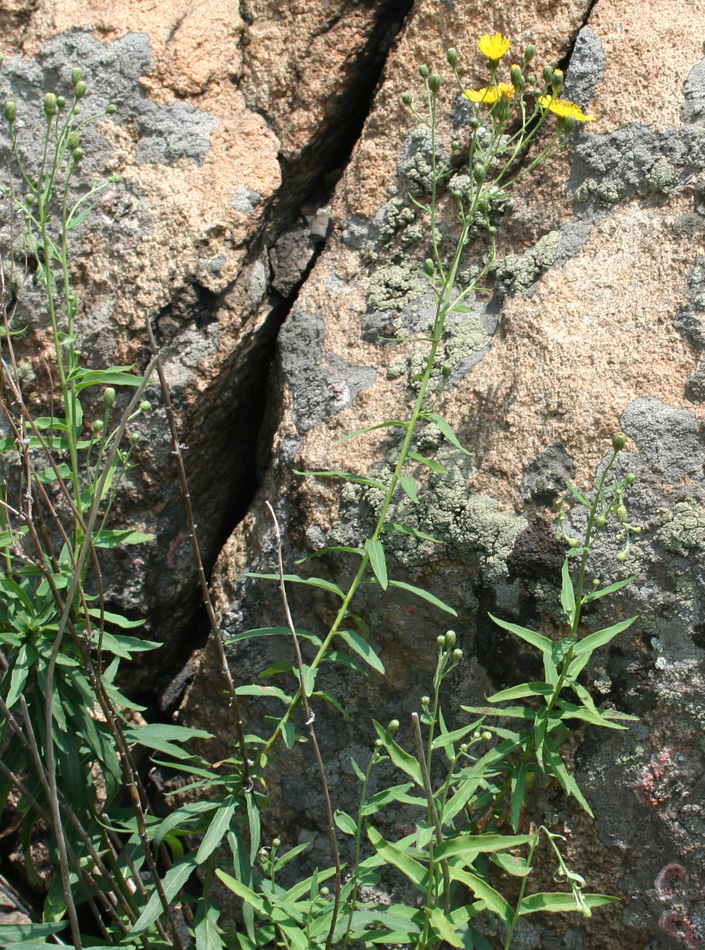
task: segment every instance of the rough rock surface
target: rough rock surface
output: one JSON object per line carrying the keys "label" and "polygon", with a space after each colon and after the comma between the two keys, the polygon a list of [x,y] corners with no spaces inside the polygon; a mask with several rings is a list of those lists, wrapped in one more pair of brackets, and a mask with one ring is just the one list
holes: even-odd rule
{"label": "rough rock surface", "polygon": [[[391,550],[395,571],[453,604],[465,661],[452,680],[449,706],[456,708],[524,675],[530,658],[486,619],[488,609],[516,620],[543,623],[558,602],[563,547],[553,540],[550,505],[569,479],[589,486],[617,428],[629,437],[625,466],[636,473],[630,516],[644,528],[624,565],[608,545],[597,567],[604,577],[638,576],[621,598],[591,618],[590,624],[638,613],[640,619],[588,672],[593,695],[641,717],[627,733],[579,735],[574,762],[598,818],[594,824],[539,787],[531,808],[562,827],[591,886],[623,898],[588,921],[536,919],[517,933],[517,948],[659,950],[705,946],[704,782],[705,486],[702,422],[705,397],[705,65],[700,39],[705,4],[635,0],[438,4],[389,2],[243,3],[239,7],[208,0],[139,5],[125,0],[16,0],[0,8],[7,60],[0,73],[0,93],[34,101],[81,64],[90,83],[86,107],[119,106],[85,147],[92,170],[122,175],[80,238],[84,351],[97,364],[146,360],[145,319],[151,320],[168,363],[207,566],[211,566],[224,634],[283,622],[275,585],[243,576],[247,570],[272,571],[276,552],[264,501],[271,500],[284,530],[287,565],[327,544],[355,544],[380,502],[372,490],[301,477],[294,470],[340,469],[370,475],[394,465],[395,441],[386,433],[340,443],[345,433],[395,417],[409,407],[420,356],[411,343],[393,348],[385,340],[396,328],[424,332],[431,306],[419,273],[424,225],[406,194],[423,188],[429,143],[399,98],[419,94],[418,64],[442,67],[446,47],[457,47],[469,86],[483,77],[476,34],[498,30],[538,47],[541,61],[567,68],[566,93],[599,116],[516,197],[501,234],[496,290],[449,327],[446,350],[449,378],[441,409],[473,456],[463,454],[430,432],[427,445],[449,471],[431,473],[420,505],[399,497],[392,515],[438,537],[438,543],[401,539]],[[157,533],[156,544],[114,567],[111,594],[136,611],[148,607],[149,634],[165,641],[164,671],[199,638],[197,593],[161,409],[143,423],[143,460],[122,503],[123,514]],[[364,761],[371,739],[370,714],[406,721],[428,687],[444,615],[408,594],[373,589],[360,606],[386,665],[386,676],[361,681],[331,670],[324,682],[354,715],[352,726],[321,710],[321,739],[336,795],[344,800],[351,755]],[[313,842],[313,857],[328,862],[319,797],[306,753],[295,747],[271,790],[278,830]],[[219,698],[217,667],[208,648],[190,660],[181,679],[156,685],[164,706],[173,706],[190,678],[179,721],[208,726],[228,753],[231,721]],[[248,683],[281,653],[258,640],[228,647],[234,675]],[[324,632],[334,600],[296,586],[289,595],[301,626]],[[24,356],[33,358],[47,346],[46,324],[27,285],[19,297],[32,331]],[[315,561],[317,572],[344,584],[352,568],[334,556]],[[456,135],[464,116],[448,82],[441,103]],[[361,135],[358,126],[391,45],[398,34]],[[46,392],[28,376],[27,395],[38,407]],[[352,160],[330,194],[355,138]]]}

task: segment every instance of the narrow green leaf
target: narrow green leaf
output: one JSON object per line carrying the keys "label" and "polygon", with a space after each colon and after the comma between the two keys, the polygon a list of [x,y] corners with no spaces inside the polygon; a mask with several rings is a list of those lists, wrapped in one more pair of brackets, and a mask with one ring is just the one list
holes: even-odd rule
{"label": "narrow green leaf", "polygon": [[513,633],[540,650],[545,654],[550,654],[554,646],[553,641],[537,632],[513,623],[502,620],[488,613],[493,622],[503,629]]}
{"label": "narrow green leaf", "polygon": [[550,684],[542,682],[529,682],[512,687],[498,692],[486,698],[488,702],[499,702],[528,697],[529,696],[550,696],[553,692],[553,688]]}
{"label": "narrow green leaf", "polygon": [[347,813],[340,810],[335,810],[334,819],[337,826],[343,833],[353,836],[355,836],[357,832],[357,825],[354,819]]}
{"label": "narrow green leaf", "polygon": [[224,943],[220,936],[221,932],[218,923],[221,911],[217,904],[213,901],[199,898],[197,904],[194,926],[194,931],[196,950],[222,950]]}
{"label": "narrow green leaf", "polygon": [[526,787],[526,780],[528,773],[528,763],[522,759],[513,771],[511,779],[511,820],[514,831],[518,830],[522,809],[525,801]]}
{"label": "narrow green leaf", "polygon": [[396,742],[376,720],[372,720],[375,730],[392,762],[414,780],[418,786],[423,787],[423,780],[421,768],[416,758],[408,753],[403,749]]}
{"label": "narrow green leaf", "polygon": [[575,595],[568,560],[566,559],[563,564],[562,569],[562,578],[561,601],[562,606],[568,625],[572,627],[575,614]]}
{"label": "narrow green leaf", "polygon": [[195,860],[196,865],[202,864],[218,848],[228,831],[237,806],[234,801],[218,808],[198,849]]}
{"label": "narrow green leaf", "polygon": [[204,730],[191,728],[172,724],[154,723],[125,729],[125,735],[129,742],[134,742],[147,747],[173,756],[177,758],[188,758],[192,755],[175,742],[184,742],[192,738],[209,739],[213,738],[212,734]]}
{"label": "narrow green leaf", "polygon": [[468,864],[474,861],[479,854],[487,854],[523,846],[536,840],[536,835],[501,835],[493,833],[488,833],[483,835],[463,835],[448,839],[434,849],[434,858],[439,860],[460,855]]}
{"label": "narrow green leaf", "polygon": [[485,903],[486,907],[498,916],[508,927],[513,917],[513,910],[502,895],[478,876],[466,870],[450,864],[449,871],[451,878],[464,884],[472,891],[474,895]]}
{"label": "narrow green leaf", "polygon": [[370,824],[366,824],[368,837],[378,853],[386,863],[395,867],[403,873],[424,893],[426,889],[428,880],[428,870],[404,851],[389,842]]}
{"label": "narrow green leaf", "polygon": [[379,539],[368,538],[365,542],[365,549],[369,557],[371,566],[378,581],[383,590],[386,590],[388,586],[388,580],[386,560],[384,549],[382,543]]}
{"label": "narrow green leaf", "polygon": [[215,872],[217,876],[225,886],[253,908],[260,916],[266,919],[269,917],[266,905],[263,899],[246,885],[224,872],[218,867]]}
{"label": "narrow green leaf", "polygon": [[[89,608],[87,612],[89,616],[95,619],[110,623],[123,629],[135,628],[144,625],[145,619],[130,620],[121,614],[95,608]],[[149,644],[141,648],[144,650],[163,646],[163,644],[155,641],[147,641],[134,639],[134,643],[139,644]]]}
{"label": "narrow green leaf", "polygon": [[[285,574],[283,580],[287,583],[298,583],[319,588],[335,594],[343,600],[345,596],[342,590],[334,583],[318,577],[303,578],[298,575],[292,574]],[[273,580],[279,583],[281,579],[279,574],[273,574],[249,572],[244,576],[261,579]]]}
{"label": "narrow green leaf", "polygon": [[408,458],[426,466],[432,470],[435,474],[446,474],[448,470],[447,468],[433,459],[414,451],[409,451],[407,456]]}
{"label": "narrow green leaf", "polygon": [[583,603],[589,603],[622,589],[631,583],[636,579],[637,575],[636,574],[624,579],[616,582],[606,587],[591,592],[583,598]]}
{"label": "narrow green leaf", "polygon": [[594,819],[593,812],[574,778],[568,771],[556,747],[547,735],[544,740],[544,753],[548,770],[555,776],[568,794],[573,796],[578,801],[589,816]]}
{"label": "narrow green leaf", "polygon": [[588,500],[572,482],[569,481],[568,488],[572,495],[578,500],[580,504],[587,508],[591,507],[590,503]]}
{"label": "narrow green leaf", "polygon": [[405,590],[423,599],[447,613],[453,616],[457,616],[457,612],[451,607],[429,592],[416,586],[402,581],[390,580],[389,583],[390,586]]}
{"label": "narrow green leaf", "polygon": [[338,634],[350,648],[359,655],[374,669],[382,675],[385,673],[385,668],[380,658],[371,646],[361,635],[354,631],[348,630],[340,630]]}
{"label": "narrow green leaf", "polygon": [[306,472],[293,470],[293,474],[301,476],[312,477],[325,477],[342,479],[349,482],[356,483],[382,490],[386,492],[387,486],[383,483],[377,480],[364,476],[360,476],[345,472],[335,471],[312,471]]}
{"label": "narrow green leaf", "polygon": [[441,416],[432,412],[423,412],[422,417],[435,424],[441,431],[447,440],[466,454],[470,456],[471,454],[461,443],[455,434],[452,428],[446,420]]}
{"label": "narrow green leaf", "polygon": [[583,639],[576,645],[574,653],[576,657],[586,653],[590,654],[599,647],[607,643],[620,633],[629,628],[637,618],[632,617],[588,636]]}
{"label": "narrow green leaf", "polygon": [[281,730],[284,741],[287,748],[291,749],[295,742],[295,728],[291,722],[289,721],[281,723]]}
{"label": "narrow green leaf", "polygon": [[94,533],[93,538],[93,543],[95,547],[110,549],[119,546],[120,544],[133,545],[146,543],[155,540],[155,536],[150,534],[146,534],[130,529],[125,529],[121,530],[102,530]]}
{"label": "narrow green leaf", "polygon": [[[262,637],[275,636],[279,635],[284,636],[291,637],[291,632],[289,628],[285,626],[271,627],[257,628],[240,633],[224,641],[226,645],[253,638]],[[320,637],[308,631],[296,628],[297,637],[309,640],[317,645],[321,644]]]}
{"label": "narrow green leaf", "polygon": [[[163,889],[168,902],[173,902],[177,894],[187,881],[195,868],[194,856],[190,855],[180,862],[176,863],[167,871],[162,880]],[[163,910],[159,894],[155,890],[151,895],[147,905],[140,916],[128,932],[128,936],[138,936],[146,932],[151,925],[162,914]]]}
{"label": "narrow green leaf", "polygon": [[[565,912],[578,911],[579,909],[571,893],[536,893],[524,898],[520,905],[519,914],[524,915],[535,912],[543,911],[556,912]],[[589,908],[597,907],[618,901],[618,898],[600,894],[583,894],[582,899]]]}
{"label": "narrow green leaf", "polygon": [[452,947],[462,948],[465,946],[464,941],[457,933],[448,916],[446,915],[441,907],[436,906],[431,910],[430,921],[432,926],[440,938]]}
{"label": "narrow green leaf", "polygon": [[287,705],[292,701],[293,697],[284,692],[282,689],[272,686],[266,686],[258,684],[248,684],[235,688],[236,695],[248,695],[279,699],[283,703]]}
{"label": "narrow green leaf", "polygon": [[408,428],[408,423],[396,420],[392,420],[354,431],[340,438],[338,441],[343,442],[350,440],[360,435],[368,433],[377,430],[390,427],[400,427],[406,429]]}
{"label": "narrow green leaf", "polygon": [[419,504],[419,500],[417,490],[416,480],[413,476],[407,475],[402,475],[399,480],[403,490],[414,504]]}
{"label": "narrow green leaf", "polygon": [[495,852],[490,857],[491,861],[504,871],[512,876],[523,878],[528,876],[532,870],[531,866],[527,864],[526,860],[518,856],[501,852]]}
{"label": "narrow green leaf", "polygon": [[274,870],[277,872],[287,865],[292,860],[304,851],[310,846],[310,842],[305,842],[292,848],[285,853],[277,856],[274,866]]}
{"label": "narrow green leaf", "polygon": [[260,813],[254,795],[250,792],[246,792],[245,794],[250,840],[250,863],[254,868],[261,843],[261,822]]}
{"label": "narrow green leaf", "polygon": [[409,789],[413,788],[413,783],[404,783],[399,785],[389,787],[378,792],[371,796],[367,800],[362,806],[362,811],[363,815],[371,815],[376,813],[391,802],[397,802],[403,804],[410,804],[414,805],[427,806],[427,802],[425,798],[413,796],[408,794]]}
{"label": "narrow green leaf", "polygon": [[395,531],[393,532],[404,534],[439,545],[445,545],[445,541],[435,536],[417,529],[411,528],[398,523],[388,523],[383,524],[383,531]]}

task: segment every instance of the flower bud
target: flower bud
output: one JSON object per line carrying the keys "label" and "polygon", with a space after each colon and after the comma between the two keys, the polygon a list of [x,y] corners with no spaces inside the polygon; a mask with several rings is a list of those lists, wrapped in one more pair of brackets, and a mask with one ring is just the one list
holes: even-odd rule
{"label": "flower bud", "polygon": [[479,128],[480,124],[479,120],[475,117],[472,117],[469,121],[469,126],[473,132]]}
{"label": "flower bud", "polygon": [[481,739],[483,742],[487,742],[491,741],[493,737],[491,732],[490,732],[486,730],[481,735]]}
{"label": "flower bud", "polygon": [[536,47],[532,44],[528,44],[525,50],[524,57],[525,63],[529,63],[534,57],[536,52]]}
{"label": "flower bud", "polygon": [[280,847],[282,843],[280,838],[277,837],[272,840],[272,848],[278,848]]}
{"label": "flower bud", "polygon": [[625,477],[625,481],[626,485],[632,485],[634,482],[636,478],[635,474],[631,472],[628,472]]}
{"label": "flower bud", "polygon": [[69,149],[73,150],[79,147],[80,141],[79,133],[75,131],[69,135],[67,142]]}
{"label": "flower bud", "polygon": [[459,662],[463,657],[463,652],[459,647],[453,650],[452,655],[455,662]]}
{"label": "flower bud", "polygon": [[75,67],[72,72],[71,82],[74,87],[81,81],[83,76],[82,69],[78,67]]}
{"label": "flower bud", "polygon": [[458,54],[456,48],[451,48],[447,50],[447,59],[452,68],[455,69],[457,68],[458,60]]}
{"label": "flower bud", "polygon": [[452,630],[448,630],[445,635],[445,644],[448,649],[452,649],[455,645],[457,638],[456,632]]}
{"label": "flower bud", "polygon": [[421,65],[419,68],[419,73],[423,79],[427,79],[429,75],[429,69],[426,65]]}
{"label": "flower bud", "polygon": [[577,125],[577,119],[573,116],[567,116],[563,121],[563,131],[566,136],[570,134]]}
{"label": "flower bud", "polygon": [[75,163],[78,164],[84,156],[84,152],[82,148],[77,148],[72,151],[72,157]]}
{"label": "flower bud", "polygon": [[628,517],[628,512],[625,506],[622,504],[617,507],[616,514],[618,519],[621,524],[626,524]]}
{"label": "flower bud", "polygon": [[553,75],[553,70],[550,66],[546,65],[543,69],[542,73],[542,77],[545,83],[550,83],[552,79]]}
{"label": "flower bud", "polygon": [[456,140],[451,143],[451,151],[455,152],[456,151],[460,148],[460,144],[461,143]]}
{"label": "flower bud", "polygon": [[626,560],[627,556],[627,550],[622,551],[616,555],[616,560],[621,563],[622,563]]}
{"label": "flower bud", "polygon": [[104,429],[104,424],[103,420],[99,419],[94,422],[93,426],[93,430],[96,435],[100,435]]}
{"label": "flower bud", "polygon": [[152,407],[151,403],[147,400],[143,400],[139,406],[139,412],[146,412],[150,411]]}
{"label": "flower bud", "polygon": [[428,83],[429,88],[433,94],[437,94],[440,88],[441,82],[441,78],[439,74],[434,73],[429,76]]}
{"label": "flower bud", "polygon": [[436,638],[437,645],[442,648],[445,646],[445,639],[444,635],[439,634]]}
{"label": "flower bud", "polygon": [[624,447],[626,442],[626,436],[620,432],[613,437],[612,444],[614,451],[617,452],[621,451]]}
{"label": "flower bud", "polygon": [[30,193],[25,196],[25,201],[28,207],[32,207],[35,203],[36,199],[34,194]]}
{"label": "flower bud", "polygon": [[115,401],[116,395],[115,389],[112,387],[106,387],[104,394],[104,403],[106,408],[110,409],[113,405]]}
{"label": "flower bud", "polygon": [[5,104],[5,116],[7,120],[10,124],[14,123],[16,117],[17,111],[16,104],[13,100],[8,100]]}
{"label": "flower bud", "polygon": [[530,74],[527,78],[527,83],[533,87],[537,86],[537,79],[535,75],[536,74]]}
{"label": "flower bud", "polygon": [[473,169],[473,177],[476,182],[481,185],[485,181],[486,175],[486,168],[482,165],[476,165]]}
{"label": "flower bud", "polygon": [[578,547],[580,543],[578,539],[572,537],[566,536],[565,539],[568,544],[570,548]]}
{"label": "flower bud", "polygon": [[401,99],[402,103],[406,106],[411,106],[412,100],[411,94],[407,92],[402,94]]}
{"label": "flower bud", "polygon": [[86,83],[81,80],[75,84],[74,93],[76,100],[80,100],[85,94],[87,89]]}
{"label": "flower bud", "polygon": [[563,86],[564,82],[564,72],[558,69],[554,71],[551,82],[552,88],[555,96],[559,93]]}
{"label": "flower bud", "polygon": [[383,747],[383,743],[381,739],[377,738],[374,743],[374,747],[377,749],[381,749]]}
{"label": "flower bud", "polygon": [[64,108],[66,104],[66,98],[63,96],[58,96],[56,101],[58,109],[60,110]]}
{"label": "flower bud", "polygon": [[117,111],[117,106],[113,104],[109,104],[111,105],[108,105],[105,111],[107,115],[112,115],[116,113]]}
{"label": "flower bud", "polygon": [[607,520],[604,515],[599,515],[595,520],[595,524],[597,528],[601,530],[606,526]]}
{"label": "flower bud", "polygon": [[512,84],[516,87],[520,86],[524,81],[523,74],[521,68],[516,64],[512,64],[510,71],[510,77]]}
{"label": "flower bud", "polygon": [[600,585],[600,581],[597,577],[592,580],[592,584],[593,588],[597,589]]}
{"label": "flower bud", "polygon": [[327,898],[330,894],[330,891],[328,887],[324,886],[320,888],[320,893],[321,897]]}
{"label": "flower bud", "polygon": [[140,433],[136,432],[134,432],[130,434],[130,444],[134,446],[135,445],[139,442],[140,438]]}
{"label": "flower bud", "polygon": [[393,735],[397,733],[400,727],[400,723],[398,719],[394,719],[389,722],[387,729],[388,735]]}
{"label": "flower bud", "polygon": [[429,707],[430,703],[430,697],[428,696],[422,696],[421,699],[421,705],[423,709],[427,709]]}
{"label": "flower bud", "polygon": [[434,266],[434,262],[430,259],[426,259],[424,263],[424,268],[425,272],[429,277],[433,277],[435,270]]}

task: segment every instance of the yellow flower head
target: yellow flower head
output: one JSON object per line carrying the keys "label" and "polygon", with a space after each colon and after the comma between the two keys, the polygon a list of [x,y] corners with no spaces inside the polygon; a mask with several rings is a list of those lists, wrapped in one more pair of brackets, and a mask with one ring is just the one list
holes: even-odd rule
{"label": "yellow flower head", "polygon": [[506,36],[500,33],[497,33],[492,36],[488,34],[483,35],[479,41],[478,46],[481,51],[491,63],[496,63],[507,53],[511,46],[511,40]]}
{"label": "yellow flower head", "polygon": [[512,99],[515,93],[515,87],[510,83],[499,83],[493,86],[485,87],[478,90],[467,90],[461,95],[470,101],[480,102],[487,105],[492,105],[501,99]]}
{"label": "yellow flower head", "polygon": [[544,95],[539,100],[541,107],[554,113],[561,119],[572,117],[578,121],[595,121],[596,117],[594,115],[584,113],[579,105],[568,100],[549,95]]}

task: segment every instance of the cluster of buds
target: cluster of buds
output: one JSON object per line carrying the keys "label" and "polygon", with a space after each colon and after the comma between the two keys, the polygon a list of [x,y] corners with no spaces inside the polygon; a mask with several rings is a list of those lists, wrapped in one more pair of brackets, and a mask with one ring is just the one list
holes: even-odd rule
{"label": "cluster of buds", "polygon": [[438,635],[436,641],[439,648],[439,656],[452,659],[452,666],[447,668],[446,672],[455,666],[463,658],[463,653],[461,649],[455,647],[457,636],[456,632],[452,630],[448,630],[445,634]]}

